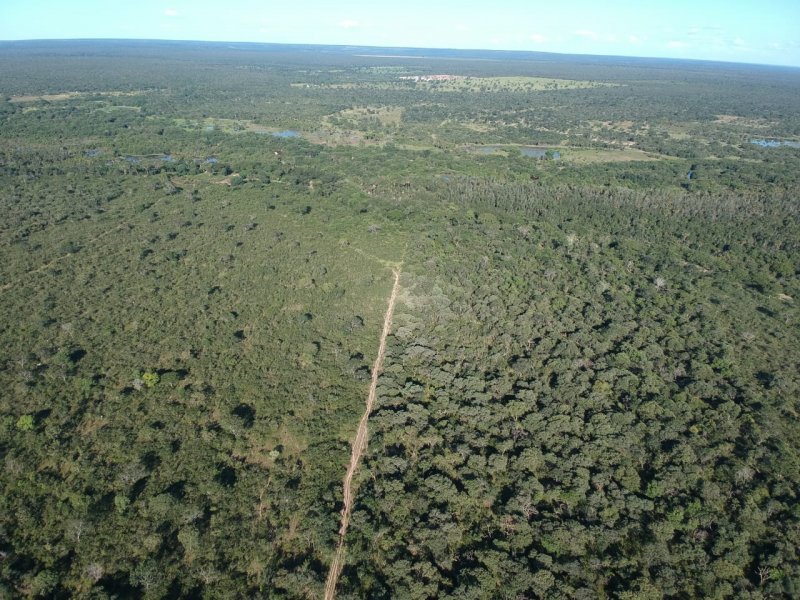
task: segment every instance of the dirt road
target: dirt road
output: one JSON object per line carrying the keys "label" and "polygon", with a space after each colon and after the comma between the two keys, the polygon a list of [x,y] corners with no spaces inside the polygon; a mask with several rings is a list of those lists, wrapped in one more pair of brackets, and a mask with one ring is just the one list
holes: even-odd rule
{"label": "dirt road", "polygon": [[324,594],[325,600],[333,600],[338,579],[344,565],[345,540],[354,500],[352,482],[362,456],[367,444],[367,432],[369,416],[373,409],[376,396],[377,382],[384,361],[386,349],[386,340],[391,328],[395,302],[399,288],[400,270],[394,270],[394,283],[387,308],[377,356],[373,366],[371,381],[364,412],[359,423],[355,437],[352,444],[351,457],[343,483],[343,500],[344,504],[341,515],[339,538],[334,558],[330,566]]}

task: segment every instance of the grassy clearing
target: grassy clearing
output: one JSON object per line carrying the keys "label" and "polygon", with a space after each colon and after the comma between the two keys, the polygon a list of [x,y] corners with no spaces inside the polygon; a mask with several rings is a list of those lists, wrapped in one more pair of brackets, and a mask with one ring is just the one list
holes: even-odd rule
{"label": "grassy clearing", "polygon": [[135,96],[144,94],[144,91],[125,92],[121,91],[97,92],[65,92],[53,94],[31,95],[24,95],[10,96],[9,101],[19,103],[25,103],[41,101],[52,102],[65,101],[80,98],[86,98],[98,96],[114,97],[129,96]]}
{"label": "grassy clearing", "polygon": [[460,123],[460,125],[472,131],[480,133],[486,133],[491,131],[491,126],[485,123],[475,121],[470,122],[464,122]]}
{"label": "grassy clearing", "polygon": [[[560,160],[570,163],[582,164],[599,163],[616,163],[640,161],[654,161],[666,158],[634,148],[610,149],[598,149],[580,148],[557,145],[549,146],[541,146],[540,150],[552,150],[560,153]],[[490,145],[468,145],[461,148],[467,153],[480,156],[508,157],[517,156],[522,148],[537,148],[537,146],[518,144],[492,144]],[[534,157],[529,157],[534,161]]]}
{"label": "grassy clearing", "polygon": [[370,146],[381,145],[387,142],[385,139],[368,135],[357,131],[334,129],[326,128],[303,134],[303,138],[311,143],[328,146],[356,146],[365,145]]}
{"label": "grassy clearing", "polygon": [[769,127],[776,124],[776,122],[765,119],[759,119],[749,118],[733,115],[723,115],[717,115],[717,118],[713,121],[715,124],[734,125],[750,128],[756,128],[761,129]]}
{"label": "grassy clearing", "polygon": [[561,149],[561,161],[579,164],[602,163],[618,163],[640,161],[657,161],[666,158],[632,148],[626,148],[618,150],[606,149],[588,149],[571,148],[567,149]]}
{"label": "grassy clearing", "polygon": [[640,129],[645,130],[649,128],[649,125],[637,123],[631,120],[613,121],[608,120],[606,121],[588,121],[593,131],[598,131],[609,130],[627,133],[632,133]]}

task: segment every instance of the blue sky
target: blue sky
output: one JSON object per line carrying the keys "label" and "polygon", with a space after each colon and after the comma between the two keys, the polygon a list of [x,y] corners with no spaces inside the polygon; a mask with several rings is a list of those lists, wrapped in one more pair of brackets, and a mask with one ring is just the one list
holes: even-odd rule
{"label": "blue sky", "polygon": [[115,2],[108,0],[0,0],[0,39],[111,38],[141,38],[395,46],[526,50],[571,53],[686,58],[800,66],[800,0],[638,0],[494,0],[490,3],[465,0],[406,0],[391,2],[356,0],[213,0],[145,0]]}

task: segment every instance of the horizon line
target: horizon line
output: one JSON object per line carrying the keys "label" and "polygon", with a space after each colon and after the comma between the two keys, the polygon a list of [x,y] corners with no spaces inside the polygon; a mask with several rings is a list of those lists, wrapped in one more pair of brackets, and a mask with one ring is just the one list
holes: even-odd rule
{"label": "horizon line", "polygon": [[[304,46],[333,48],[419,50],[520,54],[543,55],[558,57],[577,57],[685,62],[690,63],[699,63],[800,70],[800,65],[729,61],[701,58],[669,57],[608,54],[571,53],[533,50],[445,47],[364,45],[356,44],[334,44],[291,42],[275,42],[236,40],[172,39],[166,38],[78,38],[46,38],[0,39],[0,44],[6,44],[40,42],[157,42],[180,43],[231,44],[245,44],[259,46]],[[384,55],[373,58],[428,58],[441,59],[447,57],[403,56],[392,57]],[[371,58],[369,54],[360,57]]]}

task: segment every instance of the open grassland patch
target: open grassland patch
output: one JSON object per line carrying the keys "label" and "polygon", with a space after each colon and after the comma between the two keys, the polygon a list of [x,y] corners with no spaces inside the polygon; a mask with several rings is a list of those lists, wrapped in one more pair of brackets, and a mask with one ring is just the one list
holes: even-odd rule
{"label": "open grassland patch", "polygon": [[384,144],[386,140],[377,136],[365,134],[362,132],[333,128],[322,128],[311,132],[303,134],[304,139],[314,144],[329,146],[375,146]]}
{"label": "open grassland patch", "polygon": [[128,92],[120,91],[94,92],[82,92],[74,91],[72,92],[65,92],[53,94],[27,95],[18,95],[9,97],[11,102],[22,103],[35,102],[39,101],[54,102],[64,101],[81,98],[88,98],[98,96],[112,97],[131,96],[136,96],[144,94],[144,91],[132,91]]}
{"label": "open grassland patch", "polygon": [[598,163],[615,163],[641,161],[653,161],[662,160],[664,157],[632,148],[626,148],[617,150],[613,149],[589,149],[569,148],[571,149],[561,150],[562,161],[581,164]]}
{"label": "open grassland patch", "polygon": [[343,90],[363,89],[390,90],[407,89],[413,87],[413,83],[409,83],[403,86],[399,83],[389,82],[384,83],[368,82],[343,82],[341,83],[291,83],[290,86],[295,88],[314,89]]}
{"label": "open grassland patch", "polygon": [[632,120],[622,120],[618,121],[606,120],[601,121],[590,121],[589,124],[593,131],[611,130],[612,131],[628,133],[632,133],[638,130],[647,130],[650,126],[647,124],[637,123]]}
{"label": "open grassland patch", "polygon": [[[617,149],[599,149],[572,147],[564,145],[538,146],[519,144],[493,144],[489,145],[465,145],[461,149],[469,154],[482,156],[509,157],[515,157],[522,153],[531,159],[542,158],[555,158],[570,163],[586,164],[593,163],[616,163],[640,161],[656,161],[665,158],[656,154],[629,147]],[[555,156],[536,156],[530,153],[534,151],[553,152]]]}
{"label": "open grassland patch", "polygon": [[66,93],[38,95],[32,95],[10,96],[10,102],[18,102],[22,103],[27,102],[42,101],[46,101],[50,102],[67,100],[81,96],[80,92],[64,92]]}
{"label": "open grassland patch", "polygon": [[726,115],[717,115],[716,119],[713,122],[717,124],[742,126],[750,128],[758,128],[760,129],[769,127],[775,124],[775,121],[759,118],[750,118],[733,115]]}
{"label": "open grassland patch", "polygon": [[469,122],[464,122],[460,123],[464,128],[480,133],[486,133],[492,130],[489,124],[476,121],[471,121]]}

